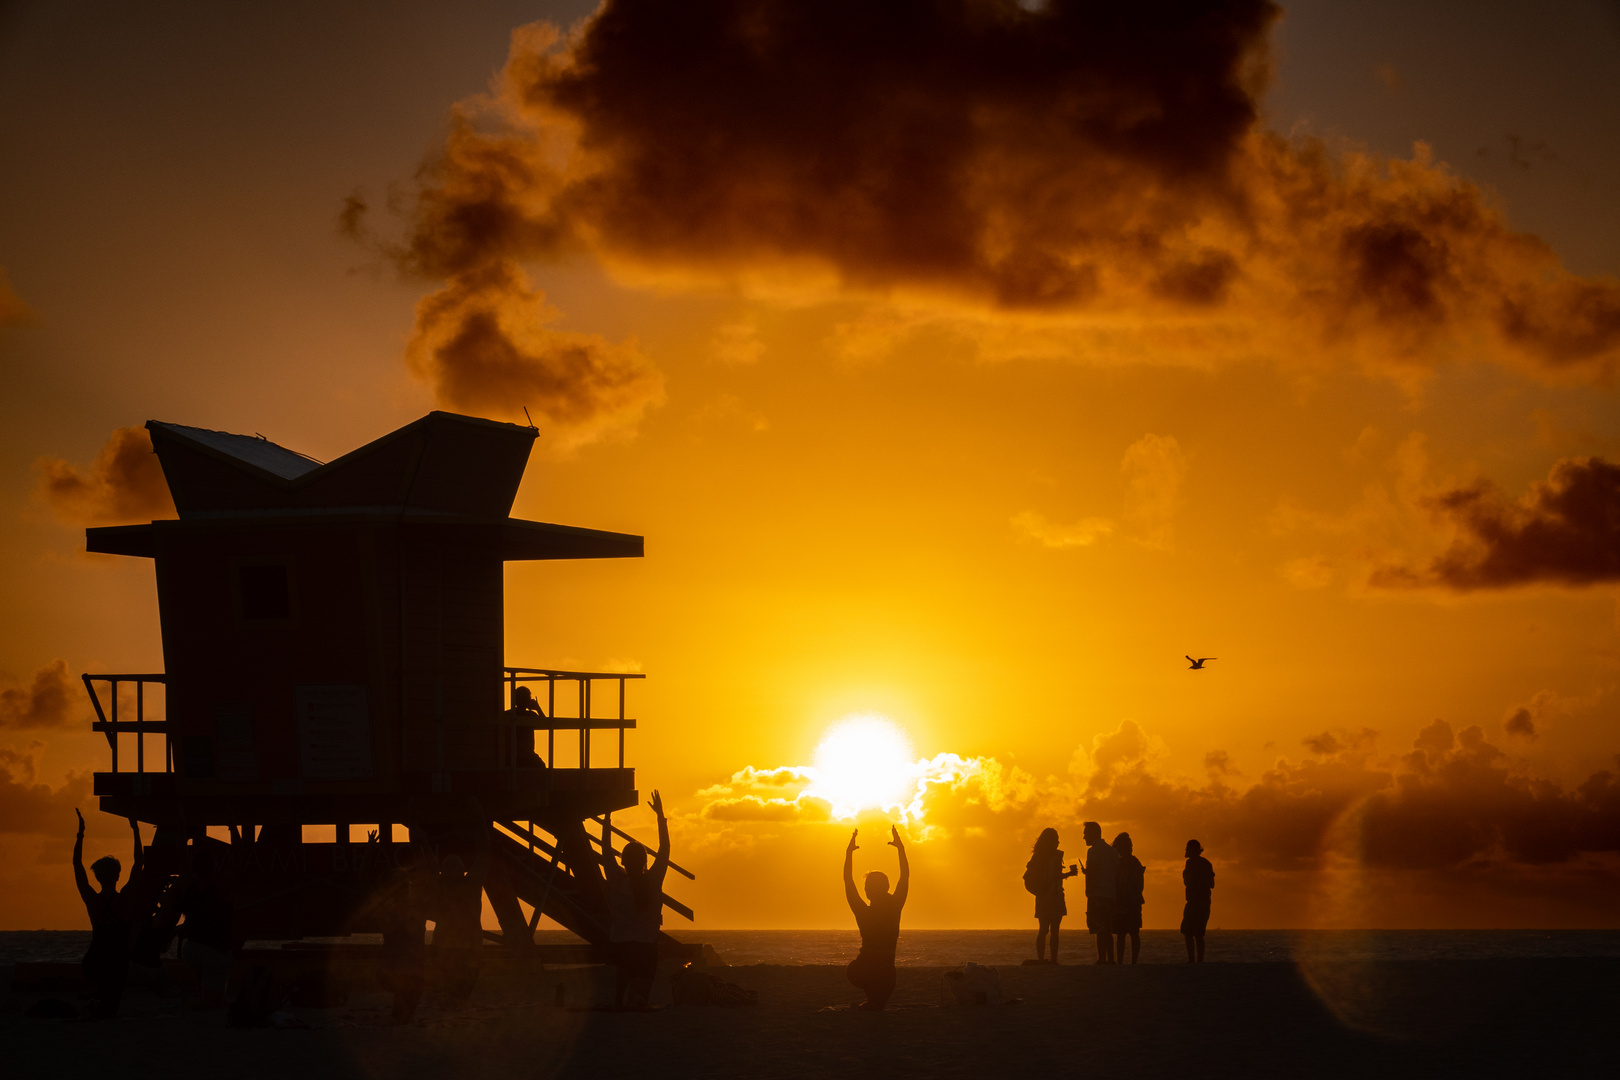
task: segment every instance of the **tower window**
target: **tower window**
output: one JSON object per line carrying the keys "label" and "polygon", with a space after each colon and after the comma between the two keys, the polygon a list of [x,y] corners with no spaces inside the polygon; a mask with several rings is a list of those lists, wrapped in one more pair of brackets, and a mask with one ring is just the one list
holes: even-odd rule
{"label": "tower window", "polygon": [[284,620],[291,616],[291,599],[287,567],[282,565],[239,566],[239,582],[242,617],[247,620]]}

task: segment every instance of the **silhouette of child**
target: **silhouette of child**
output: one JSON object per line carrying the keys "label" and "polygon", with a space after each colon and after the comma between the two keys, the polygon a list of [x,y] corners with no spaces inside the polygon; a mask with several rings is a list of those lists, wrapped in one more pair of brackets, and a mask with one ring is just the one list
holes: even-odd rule
{"label": "silhouette of child", "polygon": [[130,875],[122,892],[116,887],[122,869],[116,857],[106,856],[92,863],[91,871],[100,887],[99,891],[91,889],[82,861],[85,822],[77,807],[78,827],[73,854],[75,880],[92,925],[91,943],[82,961],[82,972],[95,988],[91,1017],[105,1020],[116,1015],[127,979],[129,949],[135,913],[132,909],[133,894],[141,874],[143,853],[138,824],[133,817],[129,819],[134,836],[134,853]]}
{"label": "silhouette of child", "polygon": [[601,841],[610,915],[610,947],[617,969],[615,1005],[647,1009],[658,965],[658,938],[662,921],[663,885],[670,859],[670,841],[668,824],[659,792],[654,790],[649,804],[658,819],[659,849],[649,869],[647,849],[640,842],[626,842],[617,863],[611,853],[611,824],[604,815]]}
{"label": "silhouette of child", "polygon": [[1183,873],[1186,900],[1180,931],[1185,939],[1189,963],[1204,962],[1204,940],[1211,909],[1211,896],[1215,881],[1215,874],[1211,863],[1202,856],[1203,847],[1197,839],[1188,840],[1185,851],[1186,861]]}
{"label": "silhouette of child", "polygon": [[1078,875],[1078,869],[1072,866],[1066,871],[1063,866],[1063,852],[1058,848],[1059,838],[1056,829],[1046,827],[1036,840],[1024,876],[1026,888],[1035,895],[1035,916],[1038,920],[1037,959],[1045,960],[1047,939],[1050,934],[1052,964],[1058,962],[1060,924],[1067,911],[1063,879]]}
{"label": "silhouette of child", "polygon": [[1087,918],[1088,931],[1096,936],[1098,958],[1096,964],[1115,964],[1113,944],[1116,898],[1117,858],[1115,852],[1103,839],[1100,825],[1093,820],[1083,825],[1083,835],[1088,847],[1088,858],[1083,870],[1086,876]]}
{"label": "silhouette of child", "polygon": [[1130,955],[1132,964],[1138,963],[1144,899],[1145,867],[1133,854],[1133,842],[1129,834],[1122,832],[1115,839],[1112,846],[1118,857],[1116,893],[1115,933],[1117,937],[1117,962],[1123,963],[1127,936],[1131,945]]}
{"label": "silhouette of child", "polygon": [[856,1007],[882,1011],[896,986],[895,958],[902,910],[909,893],[909,865],[906,852],[896,827],[891,827],[890,846],[896,847],[899,855],[899,882],[893,893],[889,893],[889,880],[885,874],[875,871],[867,874],[863,882],[867,900],[862,900],[853,882],[853,855],[857,849],[858,829],[853,832],[846,853],[843,872],[846,898],[860,930],[862,942],[858,956],[847,966],[846,975],[850,982],[866,994],[866,999]]}

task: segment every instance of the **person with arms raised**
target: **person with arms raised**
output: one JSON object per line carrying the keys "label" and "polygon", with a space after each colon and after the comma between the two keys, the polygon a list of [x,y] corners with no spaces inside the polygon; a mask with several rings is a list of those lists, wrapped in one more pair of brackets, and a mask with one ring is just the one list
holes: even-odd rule
{"label": "person with arms raised", "polygon": [[116,858],[107,855],[92,864],[91,871],[100,887],[99,891],[91,888],[82,861],[85,821],[77,808],[78,828],[73,853],[73,865],[76,883],[90,919],[92,930],[90,946],[82,962],[82,972],[94,987],[93,1019],[110,1019],[116,1015],[127,978],[131,932],[137,913],[130,909],[141,877],[143,851],[138,824],[133,817],[129,819],[134,836],[134,851],[130,875],[122,892],[116,887],[122,868]]}
{"label": "person with arms raised", "polygon": [[858,829],[853,832],[846,852],[843,875],[846,897],[861,934],[861,950],[845,971],[849,981],[868,995],[857,1008],[883,1010],[896,987],[895,958],[902,910],[909,893],[909,865],[906,852],[896,827],[891,827],[890,845],[897,849],[899,857],[899,881],[891,895],[888,876],[880,871],[869,872],[863,880],[867,900],[862,900],[853,880],[853,858],[857,845]]}

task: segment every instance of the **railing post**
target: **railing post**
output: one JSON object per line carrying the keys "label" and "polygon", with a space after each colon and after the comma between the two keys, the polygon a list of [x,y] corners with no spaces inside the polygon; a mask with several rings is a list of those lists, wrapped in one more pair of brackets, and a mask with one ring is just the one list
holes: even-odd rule
{"label": "railing post", "polygon": [[114,727],[111,732],[112,754],[112,772],[118,773],[118,734],[117,730],[118,718],[118,679],[109,679],[111,690],[111,723]]}
{"label": "railing post", "polygon": [[625,688],[627,680],[621,676],[618,681],[619,687],[619,708],[618,717],[620,724],[618,731],[618,765],[619,769],[624,769],[625,747],[625,730],[624,726],[626,694]]}
{"label": "railing post", "polygon": [[137,773],[144,773],[144,680],[137,680],[137,711],[136,726],[137,748]]}

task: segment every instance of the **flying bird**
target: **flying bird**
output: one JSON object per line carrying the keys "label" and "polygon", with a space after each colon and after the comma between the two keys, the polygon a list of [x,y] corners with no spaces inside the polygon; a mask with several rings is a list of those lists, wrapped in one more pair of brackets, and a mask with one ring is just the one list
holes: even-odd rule
{"label": "flying bird", "polygon": [[1208,657],[1196,659],[1189,656],[1184,657],[1190,661],[1190,666],[1189,670],[1203,670],[1206,662],[1210,660],[1216,659],[1216,657]]}

